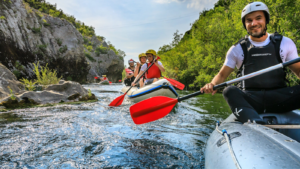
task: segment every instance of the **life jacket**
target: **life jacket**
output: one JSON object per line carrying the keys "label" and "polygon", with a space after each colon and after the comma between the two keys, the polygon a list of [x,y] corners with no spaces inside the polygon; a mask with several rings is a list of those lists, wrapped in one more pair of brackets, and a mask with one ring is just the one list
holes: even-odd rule
{"label": "life jacket", "polygon": [[[125,81],[124,81],[127,86],[130,86],[131,84],[135,79],[135,77],[133,76],[130,78],[126,78]],[[135,71],[129,67],[127,68],[129,69],[133,72]],[[130,73],[130,75],[131,75],[131,74]]]}
{"label": "life jacket", "polygon": [[[145,74],[146,75],[146,79],[159,78],[161,77],[161,72],[159,68],[154,63],[147,71]],[[147,69],[151,64],[153,63],[147,63]]]}
{"label": "life jacket", "polygon": [[[244,58],[243,62],[237,74],[237,78],[260,70],[273,66],[277,64],[282,63],[282,60],[279,53],[281,41],[283,36],[276,32],[270,36],[270,42],[268,45],[261,47],[256,47],[249,41],[248,36],[242,39],[238,42],[241,46],[243,50],[243,54]],[[261,75],[252,78],[247,80],[241,81],[237,86],[244,90],[262,90],[275,89],[287,87],[286,82],[287,82],[286,77],[286,69],[277,69]]]}

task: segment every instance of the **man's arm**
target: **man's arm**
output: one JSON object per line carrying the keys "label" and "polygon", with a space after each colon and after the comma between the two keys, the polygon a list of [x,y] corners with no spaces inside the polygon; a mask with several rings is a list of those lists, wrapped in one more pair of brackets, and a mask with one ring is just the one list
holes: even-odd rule
{"label": "man's arm", "polygon": [[133,73],[134,77],[137,77],[140,65],[138,61],[136,68],[135,66],[134,75]]}
{"label": "man's arm", "polygon": [[211,83],[206,84],[205,86],[200,89],[200,91],[207,93],[212,93],[213,96],[217,91],[218,90],[213,90],[213,87],[218,84],[223,83],[227,78],[227,77],[235,70],[227,66],[223,65],[223,66],[219,72],[213,79],[211,82]]}
{"label": "man's arm", "polygon": [[300,62],[293,64],[287,67],[289,67],[289,69],[291,69],[294,74],[300,79]]}
{"label": "man's arm", "polygon": [[135,79],[132,84],[135,84],[137,80],[141,77],[144,72],[144,71],[141,70],[140,72]]}
{"label": "man's arm", "polygon": [[130,78],[134,76],[134,74],[130,75],[128,75],[130,74],[126,72],[126,78]]}
{"label": "man's arm", "polygon": [[163,66],[157,63],[159,62],[157,61],[156,60],[155,64],[160,70],[161,72],[165,72],[165,70]]}

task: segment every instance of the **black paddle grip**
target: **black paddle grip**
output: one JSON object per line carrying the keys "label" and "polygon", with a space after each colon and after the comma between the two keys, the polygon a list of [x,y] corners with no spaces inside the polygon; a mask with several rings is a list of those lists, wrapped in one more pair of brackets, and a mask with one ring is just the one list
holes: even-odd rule
{"label": "black paddle grip", "polygon": [[300,62],[300,57],[298,58],[284,63],[282,63],[283,67],[285,67],[291,65],[295,63]]}
{"label": "black paddle grip", "polygon": [[213,87],[213,91],[214,90],[228,86],[227,85],[227,83],[222,83],[220,84],[216,85]]}

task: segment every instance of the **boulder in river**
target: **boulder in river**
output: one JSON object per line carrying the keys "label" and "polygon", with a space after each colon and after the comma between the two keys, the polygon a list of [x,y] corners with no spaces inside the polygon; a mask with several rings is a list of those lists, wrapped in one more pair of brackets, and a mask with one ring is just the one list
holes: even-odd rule
{"label": "boulder in river", "polygon": [[10,88],[12,92],[16,94],[20,94],[25,92],[25,87],[20,83],[12,72],[3,65],[0,62],[0,100],[5,97],[10,96]]}
{"label": "boulder in river", "polygon": [[66,102],[79,101],[96,100],[96,98],[94,94],[90,93],[78,83],[77,82],[67,81],[60,81],[61,84],[51,85],[47,86],[44,91],[37,92],[33,91],[28,91],[18,95],[12,95],[8,96],[1,100],[0,101],[0,106],[4,106],[8,108],[12,108],[21,107],[25,105],[31,105],[55,103]]}

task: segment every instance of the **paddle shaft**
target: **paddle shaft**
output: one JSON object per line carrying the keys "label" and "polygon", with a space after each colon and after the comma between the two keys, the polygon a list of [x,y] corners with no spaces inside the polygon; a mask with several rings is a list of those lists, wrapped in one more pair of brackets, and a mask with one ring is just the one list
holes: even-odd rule
{"label": "paddle shaft", "polygon": [[[139,78],[138,76],[138,80],[135,81],[138,81],[147,71],[155,62],[155,60],[144,72]],[[124,95],[128,94],[126,93],[134,86],[131,86],[125,93]],[[146,62],[146,64],[147,64],[147,63]]]}
{"label": "paddle shaft", "polygon": [[263,125],[263,126],[276,129],[300,129],[300,125]]}
{"label": "paddle shaft", "polygon": [[[231,84],[235,83],[252,78],[253,77],[266,73],[271,71],[274,70],[288,66],[298,62],[300,62],[300,58],[298,58],[287,62],[278,64],[268,68],[258,71],[252,73],[241,77],[239,78],[234,79],[220,84],[214,86],[213,89],[214,90],[224,87],[225,87]],[[205,94],[203,92],[199,91],[197,92],[196,92],[186,96],[178,98],[178,102],[182,101],[201,94]]]}

